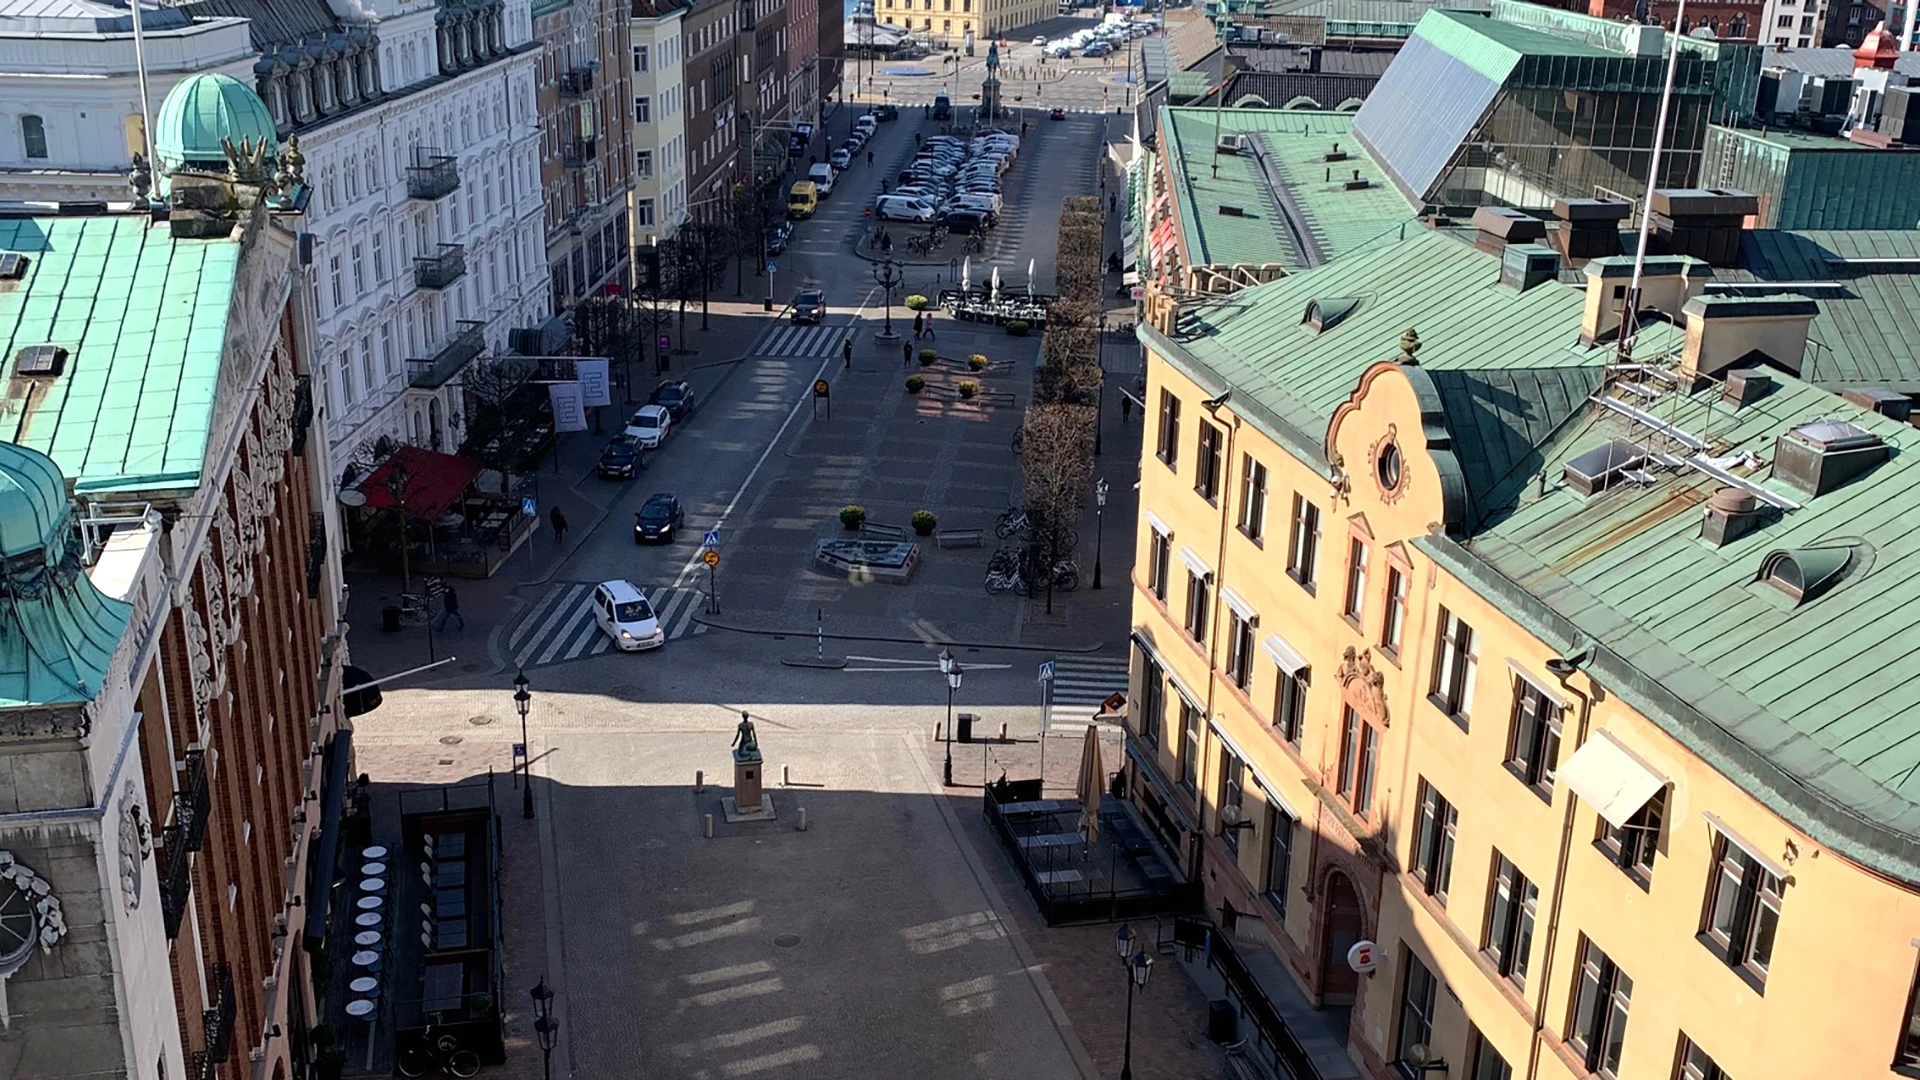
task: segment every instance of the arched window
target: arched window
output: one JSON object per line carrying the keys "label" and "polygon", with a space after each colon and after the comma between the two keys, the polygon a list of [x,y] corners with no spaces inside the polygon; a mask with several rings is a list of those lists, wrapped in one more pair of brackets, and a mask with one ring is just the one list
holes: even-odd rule
{"label": "arched window", "polygon": [[40,115],[28,114],[21,117],[21,131],[25,155],[27,159],[43,160],[49,157],[44,120]]}

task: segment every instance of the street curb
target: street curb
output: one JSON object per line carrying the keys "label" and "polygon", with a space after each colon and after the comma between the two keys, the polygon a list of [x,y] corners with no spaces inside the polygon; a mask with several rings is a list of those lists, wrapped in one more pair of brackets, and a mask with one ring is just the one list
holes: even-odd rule
{"label": "street curb", "polygon": [[[958,648],[1086,654],[1096,653],[1106,645],[1102,642],[1073,646],[1030,645],[995,642],[981,642],[882,635],[823,634],[816,629],[815,638],[831,638],[838,641],[866,641],[929,646],[936,644]],[[725,623],[696,614],[691,621],[714,629],[754,635],[803,637],[808,636],[804,630],[790,630],[767,627],[749,627]]]}
{"label": "street curb", "polygon": [[781,664],[788,667],[837,670],[847,667],[847,659],[843,657],[821,658],[812,658],[801,656],[781,657]]}

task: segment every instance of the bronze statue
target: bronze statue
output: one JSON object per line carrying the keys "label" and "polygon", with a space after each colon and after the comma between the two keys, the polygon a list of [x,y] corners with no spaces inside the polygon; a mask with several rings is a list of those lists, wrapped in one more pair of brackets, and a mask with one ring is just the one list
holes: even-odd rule
{"label": "bronze statue", "polygon": [[735,757],[740,760],[758,760],[760,756],[755,728],[748,712],[742,711],[741,720],[736,729],[736,736],[731,745],[735,748]]}

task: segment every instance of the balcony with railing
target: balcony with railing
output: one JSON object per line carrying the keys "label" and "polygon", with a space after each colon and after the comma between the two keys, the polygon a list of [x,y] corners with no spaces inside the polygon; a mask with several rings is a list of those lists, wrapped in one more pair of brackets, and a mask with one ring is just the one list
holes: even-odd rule
{"label": "balcony with railing", "polygon": [[471,362],[484,352],[486,345],[484,333],[486,323],[475,321],[461,321],[459,330],[449,343],[430,358],[412,358],[408,359],[410,386],[415,389],[434,390],[446,384]]}
{"label": "balcony with railing", "polygon": [[442,290],[448,288],[466,274],[463,244],[439,244],[440,254],[435,256],[415,257],[414,266],[416,286],[421,289]]}
{"label": "balcony with railing", "polygon": [[210,800],[209,784],[205,763],[205,750],[189,748],[184,755],[184,765],[178,776],[174,800],[173,822],[181,827],[184,850],[194,852],[200,851],[204,843]]}
{"label": "balcony with railing", "polygon": [[236,1003],[232,973],[228,963],[218,962],[208,970],[208,997],[212,1007],[202,1012],[204,1050],[192,1054],[191,1073],[194,1080],[217,1080],[220,1074],[219,1066],[226,1063],[232,1056]]}
{"label": "balcony with railing", "polygon": [[172,824],[163,828],[157,863],[164,931],[169,940],[177,938],[191,891],[191,854],[186,845],[184,831],[180,825]]}
{"label": "balcony with railing", "polygon": [[579,99],[588,97],[593,93],[595,84],[593,65],[584,63],[562,72],[558,81],[561,98],[568,99]]}
{"label": "balcony with railing", "polygon": [[564,163],[567,168],[574,169],[590,167],[597,159],[597,140],[592,137],[576,137],[566,143],[564,149]]}
{"label": "balcony with railing", "polygon": [[410,198],[428,201],[435,201],[445,197],[461,187],[457,159],[434,148],[420,147],[415,150],[415,163],[407,168],[407,190]]}

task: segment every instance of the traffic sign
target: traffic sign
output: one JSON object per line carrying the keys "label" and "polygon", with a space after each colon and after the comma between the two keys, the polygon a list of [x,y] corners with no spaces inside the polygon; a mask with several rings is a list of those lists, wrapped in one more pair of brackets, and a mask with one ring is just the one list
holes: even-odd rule
{"label": "traffic sign", "polygon": [[537,500],[533,497],[523,497],[521,501],[521,515],[527,517],[532,517],[537,516]]}
{"label": "traffic sign", "polygon": [[511,751],[512,757],[516,759],[524,759],[527,755],[526,744],[522,743],[513,743]]}
{"label": "traffic sign", "polygon": [[828,397],[830,393],[830,385],[826,379],[817,379],[814,383],[812,388],[813,396],[820,398]]}
{"label": "traffic sign", "polygon": [[768,260],[765,265],[765,268],[768,273],[772,273],[777,272],[777,265],[774,261]]}
{"label": "traffic sign", "polygon": [[719,530],[716,528],[705,532],[702,542],[703,547],[708,548],[716,548],[719,544]]}
{"label": "traffic sign", "polygon": [[720,562],[720,553],[716,550],[710,548],[703,553],[701,557],[703,563],[710,568],[716,567]]}
{"label": "traffic sign", "polygon": [[1054,678],[1055,670],[1055,662],[1052,660],[1042,662],[1039,666],[1039,680],[1042,682],[1050,682]]}

